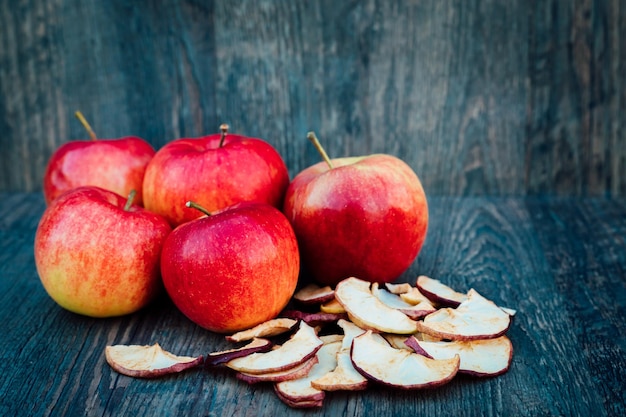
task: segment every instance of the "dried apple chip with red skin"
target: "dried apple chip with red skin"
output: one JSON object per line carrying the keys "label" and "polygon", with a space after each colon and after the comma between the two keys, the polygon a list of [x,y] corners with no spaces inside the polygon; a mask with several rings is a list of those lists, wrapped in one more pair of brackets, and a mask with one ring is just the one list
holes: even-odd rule
{"label": "dried apple chip with red skin", "polygon": [[178,356],[164,350],[156,343],[153,345],[120,345],[106,346],[105,351],[106,362],[118,373],[133,377],[142,378],[154,378],[183,371],[198,366],[203,363],[203,356],[192,357],[186,356]]}
{"label": "dried apple chip with red skin", "polygon": [[305,322],[299,321],[299,328],[291,338],[275,349],[268,352],[260,353],[253,353],[249,355],[234,359],[225,363],[226,366],[236,371],[252,374],[261,374],[280,371],[292,368],[300,364],[315,355],[317,351],[321,348],[323,342],[317,335],[315,330]]}
{"label": "dried apple chip with red skin", "polygon": [[458,340],[471,340],[496,338],[505,334],[511,324],[511,316],[491,301],[483,297],[475,289],[470,289],[467,299],[456,308],[442,308],[430,314],[417,324],[418,331],[441,339]]}
{"label": "dried apple chip with red skin", "polygon": [[341,349],[337,354],[337,365],[335,369],[318,378],[311,381],[311,385],[315,388],[325,391],[337,391],[341,390],[354,391],[363,390],[368,387],[368,380],[355,369],[352,363],[349,349],[345,350]]}
{"label": "dried apple chip with red skin", "polygon": [[325,392],[313,386],[310,381],[317,379],[334,370],[337,365],[337,356],[342,344],[341,342],[332,342],[322,346],[316,354],[318,362],[310,371],[307,376],[297,379],[276,383],[274,387],[276,392],[281,399],[285,399],[292,403],[303,403],[321,401],[325,398]]}
{"label": "dried apple chip with red skin", "polygon": [[413,335],[406,340],[406,345],[412,348],[416,353],[421,354],[434,359],[446,359],[458,355],[460,359],[459,373],[463,373],[481,377],[490,377],[499,375],[505,373],[509,368],[512,360],[513,348],[511,341],[507,336],[503,336],[493,339],[485,339],[466,341],[440,341],[436,342],[422,341],[417,340]]}
{"label": "dried apple chip with red skin", "polygon": [[[435,303],[443,306],[458,307],[458,305],[467,300],[468,294],[461,293],[454,290],[440,281],[426,276],[419,276],[417,282],[416,287],[420,293],[425,294],[428,299]],[[512,317],[516,314],[516,310],[505,307],[499,307]],[[411,303],[408,293],[400,295],[404,300]]]}
{"label": "dried apple chip with red skin", "polygon": [[304,304],[321,304],[334,299],[334,290],[329,286],[320,287],[316,284],[308,284],[299,290],[293,295],[293,299]]}
{"label": "dried apple chip with red skin", "polygon": [[347,318],[347,315],[344,313],[335,313],[313,312],[306,312],[298,310],[284,310],[281,314],[281,316],[299,320],[301,320],[312,326],[322,325],[335,322],[343,318]]}
{"label": "dried apple chip with red skin", "polygon": [[400,311],[389,307],[372,294],[370,287],[372,283],[353,277],[344,280],[338,283],[335,289],[335,297],[343,306],[347,312],[350,319],[360,327],[388,333],[407,334],[415,333],[417,330],[416,322]]}
{"label": "dried apple chip with red skin", "polygon": [[290,331],[297,323],[297,319],[287,318],[275,318],[259,324],[249,329],[240,331],[230,335],[226,336],[226,340],[233,342],[240,342],[250,340],[254,338],[270,337]]}
{"label": "dried apple chip with red skin", "polygon": [[416,285],[419,291],[434,303],[446,306],[456,307],[467,299],[467,294],[461,293],[454,290],[450,287],[442,283],[441,281],[423,275],[418,277]]}
{"label": "dried apple chip with red skin", "polygon": [[372,294],[388,307],[398,310],[414,320],[422,318],[436,310],[430,301],[426,300],[416,305],[410,304],[403,300],[400,295],[394,294],[384,289],[380,288],[378,283],[372,283],[371,290]]}
{"label": "dried apple chip with red skin", "polygon": [[311,385],[319,390],[329,391],[348,390],[353,391],[366,389],[368,385],[368,380],[355,369],[350,358],[350,350],[353,338],[363,333],[366,331],[351,322],[343,319],[337,322],[337,325],[343,329],[344,333],[341,348],[337,354],[337,365],[335,369],[319,378],[311,381]]}
{"label": "dried apple chip with red skin", "polygon": [[315,400],[292,400],[292,399],[282,395],[280,392],[275,389],[275,393],[280,400],[287,405],[292,408],[300,409],[304,409],[321,408],[323,405],[324,398],[319,399]]}
{"label": "dried apple chip with red skin", "polygon": [[460,361],[459,356],[449,359],[440,360],[432,359],[404,349],[397,349],[386,343],[382,343],[370,329],[364,333],[354,338],[351,350],[351,359],[356,370],[368,379],[384,385],[404,389],[432,388],[445,384],[455,376],[459,368]]}
{"label": "dried apple chip with red skin", "polygon": [[208,365],[216,366],[237,358],[246,356],[253,353],[260,352],[264,352],[268,351],[272,348],[273,344],[270,340],[254,337],[249,343],[242,347],[209,353],[206,358],[205,363]]}
{"label": "dried apple chip with red skin", "polygon": [[313,366],[318,362],[317,356],[314,356],[300,364],[286,370],[271,372],[260,374],[253,374],[242,372],[237,372],[236,377],[241,380],[250,384],[262,382],[281,382],[301,378],[308,375]]}
{"label": "dried apple chip with red skin", "polygon": [[[416,353],[431,359],[435,359],[422,347],[421,342],[425,341],[422,340],[414,335],[407,337],[404,341],[404,345],[412,350]],[[436,341],[429,341],[432,343],[438,343],[443,341],[438,340]]]}

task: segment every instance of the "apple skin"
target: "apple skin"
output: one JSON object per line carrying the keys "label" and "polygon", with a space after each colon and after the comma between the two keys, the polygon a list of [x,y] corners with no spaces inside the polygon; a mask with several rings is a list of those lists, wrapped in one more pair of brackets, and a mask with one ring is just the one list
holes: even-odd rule
{"label": "apple skin", "polygon": [[171,227],[164,218],[135,205],[124,211],[126,199],[113,192],[98,187],[86,186],[70,190],[53,200],[43,213],[35,235],[34,250],[36,267],[43,286],[52,299],[65,309],[80,314],[93,317],[109,317],[125,315],[136,311],[148,304],[163,289],[160,277],[160,254],[163,243],[171,231]]}
{"label": "apple skin", "polygon": [[145,207],[164,216],[175,226],[199,217],[203,214],[184,205],[189,200],[193,200],[210,212],[216,211],[242,201],[260,201],[281,208],[285,191],[289,183],[289,175],[286,165],[279,153],[268,143],[263,140],[227,133],[223,145],[219,146],[221,134],[214,134],[196,138],[181,138],[168,143],[159,150],[148,166],[144,181],[144,195]]}
{"label": "apple skin", "polygon": [[334,168],[330,169],[327,163],[321,162],[303,170],[293,179],[286,193],[283,211],[293,226],[300,247],[303,271],[316,281],[325,285],[334,285],[347,277],[356,277],[367,281],[384,283],[396,280],[415,260],[425,240],[428,226],[428,207],[425,193],[418,177],[408,165],[397,157],[385,154],[375,154],[367,156],[331,159]]}
{"label": "apple skin", "polygon": [[288,221],[279,210],[265,203],[253,202],[242,202],[178,226],[167,238],[163,247],[161,263],[162,277],[166,291],[179,310],[199,326],[218,333],[232,333],[249,328],[276,317],[289,301],[297,285],[300,261],[296,237]]}
{"label": "apple skin", "polygon": [[67,190],[83,186],[97,186],[115,192],[125,198],[129,195],[130,191],[134,189],[136,193],[134,204],[142,206],[143,202],[142,192],[144,175],[147,165],[157,151],[146,141],[136,136],[128,136],[116,139],[81,140],[68,142],[62,145],[53,153],[48,162],[43,181],[43,190],[45,201],[49,205],[51,201]]}

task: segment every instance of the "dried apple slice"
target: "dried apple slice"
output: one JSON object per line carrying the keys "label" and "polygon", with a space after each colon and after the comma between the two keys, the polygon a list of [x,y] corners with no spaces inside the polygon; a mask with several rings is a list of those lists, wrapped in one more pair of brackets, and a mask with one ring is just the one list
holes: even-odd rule
{"label": "dried apple slice", "polygon": [[144,378],[153,378],[169,374],[180,372],[200,365],[203,361],[203,356],[193,357],[175,355],[162,349],[160,345],[157,343],[153,345],[120,345],[106,346],[105,351],[106,362],[118,373],[133,377]]}
{"label": "dried apple slice", "polygon": [[293,297],[295,300],[300,302],[304,304],[321,304],[334,299],[334,290],[329,286],[321,287],[315,284],[308,284],[296,292]]}
{"label": "dried apple slice", "polygon": [[259,324],[249,329],[245,330],[226,336],[226,340],[233,342],[240,342],[250,340],[254,338],[270,337],[290,331],[297,323],[297,319],[287,318],[275,318],[277,319],[272,319]]}
{"label": "dried apple slice", "polygon": [[406,345],[412,348],[416,353],[423,354],[434,359],[448,359],[458,355],[460,359],[459,373],[470,374],[476,376],[496,376],[504,373],[509,369],[513,353],[512,343],[507,336],[503,336],[493,339],[485,339],[469,341],[436,342],[420,341],[411,335],[406,341]]}
{"label": "dried apple slice", "polygon": [[280,400],[290,407],[298,409],[303,409],[320,408],[323,406],[323,402],[324,398],[319,399],[315,400],[293,400],[290,398],[283,396],[280,392],[275,390],[277,395]]}
{"label": "dried apple slice", "polygon": [[430,335],[425,333],[419,332],[416,333],[412,335],[412,336],[416,337],[418,341],[432,341],[434,342],[443,340],[441,338]]}
{"label": "dried apple slice", "polygon": [[296,310],[284,310],[281,314],[281,316],[288,317],[294,319],[301,320],[312,326],[325,325],[323,324],[333,323],[339,320],[348,316],[345,314],[330,313],[318,312],[307,312]]}
{"label": "dried apple slice", "polygon": [[293,380],[276,383],[274,387],[276,392],[281,399],[285,399],[292,403],[304,403],[322,401],[325,396],[325,392],[311,385],[311,381],[315,380],[334,370],[337,365],[337,354],[342,346],[342,342],[333,342],[322,346],[316,354],[318,362],[305,377]]}
{"label": "dried apple slice", "polygon": [[370,283],[357,278],[352,277],[343,280],[337,284],[335,291],[335,298],[342,304],[351,320],[361,327],[389,333],[406,334],[411,334],[417,332],[417,323],[405,314],[398,310],[389,307],[373,295],[370,289]]}
{"label": "dried apple slice", "polygon": [[292,368],[285,370],[260,374],[253,374],[242,372],[237,372],[236,377],[241,380],[250,384],[261,382],[278,382],[301,378],[307,375],[315,364],[318,362],[317,356],[315,356]]}
{"label": "dried apple slice", "polygon": [[325,344],[337,342],[342,342],[344,338],[344,335],[340,334],[325,334],[318,337],[323,341],[324,345]]}
{"label": "dried apple slice", "polygon": [[400,311],[412,319],[416,320],[422,318],[436,310],[436,308],[432,305],[430,301],[426,300],[416,305],[410,304],[405,301],[399,296],[379,287],[378,283],[373,283],[371,286],[371,293],[384,304],[389,307]]}
{"label": "dried apple slice", "polygon": [[516,315],[517,311],[514,309],[509,308],[505,307],[499,307],[510,316],[512,316],[511,317]]}
{"label": "dried apple slice", "polygon": [[269,351],[272,347],[273,343],[267,339],[254,337],[247,345],[238,348],[209,353],[206,358],[205,363],[208,365],[216,366],[227,362],[233,359],[246,356],[253,353]]}
{"label": "dried apple slice", "polygon": [[388,334],[383,334],[382,337],[386,340],[389,345],[397,349],[411,349],[411,347],[407,346],[406,343],[408,337],[415,337],[413,336],[390,334],[386,333]]}
{"label": "dried apple slice", "polygon": [[441,360],[431,359],[408,350],[394,348],[388,344],[380,343],[370,329],[364,333],[354,338],[351,351],[351,359],[356,370],[367,378],[382,384],[403,389],[431,388],[445,384],[455,376],[459,368],[459,356]]}
{"label": "dried apple slice", "polygon": [[264,353],[253,353],[243,357],[237,358],[225,363],[226,366],[236,371],[252,374],[262,374],[280,371],[292,368],[300,364],[315,355],[321,347],[323,343],[317,335],[314,329],[305,322],[300,321],[299,328],[294,335],[282,345],[275,349]]}
{"label": "dried apple slice", "polygon": [[350,349],[352,344],[352,340],[357,336],[364,333],[365,329],[362,328],[351,322],[347,320],[342,319],[337,322],[337,325],[344,331],[344,336],[342,342],[343,343],[342,348],[345,349]]}
{"label": "dried apple slice", "polygon": [[347,312],[346,311],[340,303],[334,298],[333,299],[324,303],[320,305],[320,311],[324,313],[339,314],[344,314]]}
{"label": "dried apple slice", "polygon": [[419,331],[441,339],[458,340],[470,340],[496,338],[503,335],[508,330],[511,320],[511,316],[491,301],[486,299],[473,289],[469,290],[467,300],[463,301],[457,308],[442,308],[426,316],[423,321],[418,322],[417,326]]}
{"label": "dried apple slice", "polygon": [[410,292],[414,287],[410,285],[412,284],[406,283],[386,283],[385,286],[387,290],[394,294],[398,295]]}
{"label": "dried apple slice", "polygon": [[433,304],[431,300],[419,291],[419,288],[413,287],[409,291],[399,294],[399,297],[404,301],[412,305],[417,305],[424,302],[430,303],[431,305]]}
{"label": "dried apple slice", "polygon": [[354,367],[351,360],[350,350],[342,350],[337,355],[337,365],[335,369],[316,379],[311,381],[311,385],[315,388],[325,391],[337,391],[341,390],[354,391],[363,390],[368,387],[368,379],[359,373]]}
{"label": "dried apple slice", "polygon": [[342,328],[344,332],[341,348],[337,354],[337,365],[335,369],[319,378],[311,381],[311,385],[316,388],[325,391],[349,390],[352,391],[365,389],[368,385],[368,380],[355,369],[350,358],[350,350],[353,338],[363,333],[366,331],[351,322],[343,319],[337,322],[338,326]]}
{"label": "dried apple slice", "polygon": [[454,290],[440,281],[423,275],[418,277],[416,284],[417,289],[434,303],[452,307],[456,307],[467,299],[467,295]]}

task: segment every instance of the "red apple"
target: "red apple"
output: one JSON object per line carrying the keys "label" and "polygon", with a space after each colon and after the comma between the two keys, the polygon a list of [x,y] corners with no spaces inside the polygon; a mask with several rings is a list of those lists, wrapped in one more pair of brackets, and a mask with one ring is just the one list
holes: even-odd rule
{"label": "red apple", "polygon": [[43,182],[43,190],[46,203],[48,204],[65,191],[81,186],[93,185],[115,192],[124,197],[128,196],[131,190],[136,190],[135,204],[143,205],[142,187],[145,170],[149,162],[155,154],[155,150],[147,141],[135,136],[129,136],[116,139],[98,139],[80,113],[76,115],[83,121],[92,138],[88,140],[80,140],[68,142],[62,145],[52,154],[45,171]]}
{"label": "red apple", "polygon": [[385,154],[329,159],[312,132],[308,135],[326,160],[305,169],[294,178],[287,190],[283,210],[293,227],[299,243],[303,267],[319,283],[333,285],[345,278],[353,276],[372,282],[391,282],[398,278],[415,260],[425,240],[428,224],[428,210],[426,197],[419,178],[407,164],[395,156]]}
{"label": "red apple", "polygon": [[148,304],[161,289],[159,262],[162,245],[171,228],[165,219],[136,205],[128,204],[128,200],[113,192],[96,187],[88,186],[70,190],[53,200],[42,215],[35,235],[34,250],[36,267],[45,290],[62,307],[73,312],[94,317],[106,317],[124,315],[138,310]]}
{"label": "red apple", "polygon": [[231,333],[250,328],[275,317],[286,306],[294,292],[297,284],[300,262],[296,238],[288,221],[279,210],[265,203],[253,202],[243,202],[180,225],[166,239],[163,249],[161,263],[162,277],[166,290],[177,307],[191,320],[202,327],[220,333]]}
{"label": "red apple", "polygon": [[260,201],[280,208],[289,182],[288,170],[281,156],[270,144],[260,139],[227,133],[228,125],[221,125],[222,133],[195,138],[181,138],[168,143],[159,150],[148,166],[144,181],[144,195],[145,207],[166,217],[172,225],[177,225],[202,216],[197,210],[185,207],[185,203],[190,199],[212,212],[242,201]]}

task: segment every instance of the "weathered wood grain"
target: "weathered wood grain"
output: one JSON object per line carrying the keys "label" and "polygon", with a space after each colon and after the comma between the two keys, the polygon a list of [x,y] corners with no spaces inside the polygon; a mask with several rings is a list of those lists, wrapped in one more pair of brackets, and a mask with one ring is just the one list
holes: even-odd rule
{"label": "weathered wood grain", "polygon": [[[499,377],[483,379],[459,376],[441,388],[411,393],[374,386],[363,392],[329,394],[322,409],[306,412],[312,416],[400,416],[433,415],[498,416],[623,415],[626,410],[624,392],[626,359],[626,287],[624,279],[626,268],[626,201],[614,199],[434,197],[430,199],[431,220],[427,239],[420,256],[400,280],[413,282],[419,273],[438,278],[460,291],[473,288],[499,304],[518,310],[508,334],[515,348],[511,370]],[[184,355],[204,354],[230,346],[223,337],[200,329],[178,312],[166,297],[137,313],[121,318],[98,320],[81,317],[62,310],[47,296],[37,277],[32,250],[34,233],[45,203],[40,193],[0,193],[0,324],[0,415],[200,415],[287,416],[303,414],[280,403],[269,385],[246,385],[224,370],[200,369],[154,381],[134,379],[116,374],[105,362],[103,351],[108,343],[144,344],[158,342],[165,348]]]}
{"label": "weathered wood grain", "polygon": [[624,142],[624,93],[623,76],[626,61],[625,36],[626,9],[622,3],[584,0],[572,2],[534,2],[529,21],[529,91],[527,135],[525,144],[526,164],[526,188],[531,192],[555,192],[559,194],[606,194],[623,195],[626,157]]}
{"label": "weathered wood grain", "polygon": [[[622,415],[626,413],[625,396],[626,378],[622,371],[626,366],[626,323],[623,318],[626,314],[626,206],[623,201],[607,205],[603,200],[592,200],[582,203],[575,200],[531,201],[529,205],[534,225],[546,258],[550,265],[557,291],[567,300],[562,312],[574,324],[568,336],[577,347],[576,359],[594,372],[595,377],[590,379],[582,373],[577,378],[579,384],[593,385],[601,396],[595,403],[608,415]],[[561,346],[568,344],[556,333],[553,342]],[[568,362],[573,355],[564,352],[562,362]]]}
{"label": "weathered wood grain", "polygon": [[620,0],[480,1],[269,1],[144,1],[0,0],[0,190],[23,191],[39,190],[45,165],[52,152],[63,142],[87,137],[72,113],[82,109],[101,138],[134,134],[146,138],[157,148],[176,138],[215,132],[221,122],[229,123],[234,131],[268,139],[284,157],[292,175],[320,159],[305,138],[307,130],[316,130],[332,157],[383,151],[402,157],[417,171],[430,195],[626,195],[626,84],[626,8]]}

